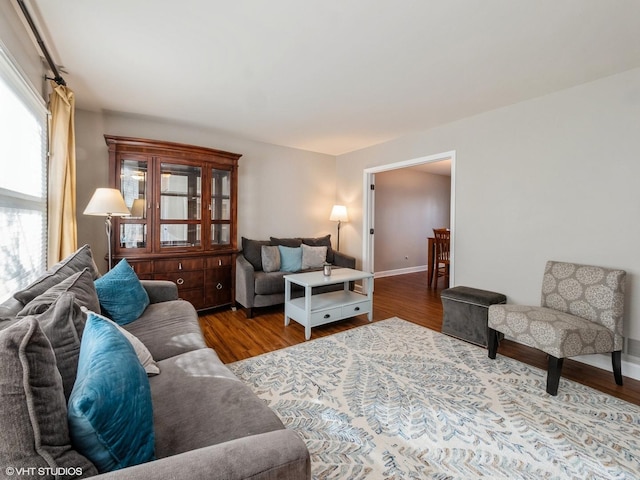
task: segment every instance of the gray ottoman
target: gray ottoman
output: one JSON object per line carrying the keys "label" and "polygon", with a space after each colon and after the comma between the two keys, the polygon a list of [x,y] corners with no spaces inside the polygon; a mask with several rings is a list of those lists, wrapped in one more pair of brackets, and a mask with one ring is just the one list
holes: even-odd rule
{"label": "gray ottoman", "polygon": [[487,348],[488,334],[488,305],[506,303],[506,298],[504,294],[462,286],[452,287],[441,292],[441,299],[443,306],[443,314],[442,333],[482,346]]}

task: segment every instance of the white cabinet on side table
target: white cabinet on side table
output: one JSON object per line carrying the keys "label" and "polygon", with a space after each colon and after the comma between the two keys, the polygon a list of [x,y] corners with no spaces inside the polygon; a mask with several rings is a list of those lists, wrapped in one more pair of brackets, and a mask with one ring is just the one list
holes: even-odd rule
{"label": "white cabinet on side table", "polygon": [[[297,274],[285,275],[285,326],[289,325],[291,319],[299,323],[305,327],[305,338],[309,341],[311,334],[311,328],[366,313],[369,321],[372,321],[372,300],[373,274],[361,271],[345,268],[340,268],[332,270],[332,275],[326,277],[322,271],[309,272]],[[344,290],[324,293],[313,295],[311,290],[315,287],[337,284],[344,283]],[[367,294],[360,294],[349,290],[349,282],[363,280],[363,289]],[[291,298],[292,283],[305,287],[305,297]]]}

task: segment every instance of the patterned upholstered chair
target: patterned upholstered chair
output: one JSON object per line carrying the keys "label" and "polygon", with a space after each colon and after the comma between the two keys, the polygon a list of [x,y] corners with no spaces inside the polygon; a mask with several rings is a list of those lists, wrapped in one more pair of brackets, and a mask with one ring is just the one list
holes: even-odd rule
{"label": "patterned upholstered chair", "polygon": [[564,357],[611,352],[614,376],[617,384],[622,386],[621,363],[621,352],[623,344],[623,315],[625,271],[578,264],[549,261],[546,265],[542,286],[541,306],[491,305],[488,312],[489,339],[488,340],[488,358],[495,359],[498,346],[498,331],[518,342],[548,353],[547,392],[556,396]]}

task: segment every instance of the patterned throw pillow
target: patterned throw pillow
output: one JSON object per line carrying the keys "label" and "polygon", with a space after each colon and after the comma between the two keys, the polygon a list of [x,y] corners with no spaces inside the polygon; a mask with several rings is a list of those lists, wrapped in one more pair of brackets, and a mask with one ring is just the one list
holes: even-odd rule
{"label": "patterned throw pillow", "polygon": [[95,286],[98,295],[100,306],[104,314],[120,325],[124,325],[133,321],[140,317],[150,302],[148,295],[132,268],[124,258],[111,270],[106,274],[95,281]]}

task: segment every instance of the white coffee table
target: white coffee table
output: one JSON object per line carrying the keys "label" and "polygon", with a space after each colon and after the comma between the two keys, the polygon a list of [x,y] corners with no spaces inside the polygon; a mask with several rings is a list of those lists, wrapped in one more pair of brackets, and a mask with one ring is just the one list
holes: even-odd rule
{"label": "white coffee table", "polygon": [[[325,276],[322,271],[285,275],[285,326],[288,326],[291,319],[297,322],[305,327],[305,337],[308,341],[311,336],[311,328],[343,319],[366,313],[368,320],[372,322],[372,306],[373,274],[348,268],[333,268],[331,276]],[[312,295],[313,287],[337,284],[344,283],[343,290]],[[291,298],[292,283],[305,287],[305,297]],[[363,288],[366,294],[360,294],[349,290],[349,282],[363,280]]]}

